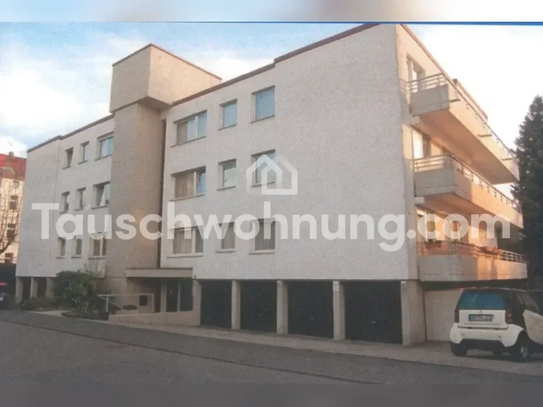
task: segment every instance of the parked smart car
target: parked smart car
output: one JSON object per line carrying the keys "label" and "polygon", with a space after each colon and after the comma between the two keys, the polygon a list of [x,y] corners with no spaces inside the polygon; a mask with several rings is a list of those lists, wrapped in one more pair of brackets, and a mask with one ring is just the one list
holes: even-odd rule
{"label": "parked smart car", "polygon": [[537,303],[528,292],[516,289],[494,288],[470,288],[463,291],[458,301],[454,314],[455,322],[450,332],[450,344],[452,353],[457,356],[465,356],[469,350],[474,349],[493,351],[496,356],[506,351],[516,360],[521,362],[526,361],[531,353],[543,351],[543,319],[540,308]]}

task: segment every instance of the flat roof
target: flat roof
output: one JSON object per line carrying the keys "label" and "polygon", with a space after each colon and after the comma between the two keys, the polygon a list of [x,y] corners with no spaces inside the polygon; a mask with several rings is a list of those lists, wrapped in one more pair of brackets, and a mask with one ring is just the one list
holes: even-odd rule
{"label": "flat roof", "polygon": [[50,139],[27,150],[27,154],[46,145],[50,143],[55,141],[64,139],[83,131],[94,126],[114,118],[113,113],[107,116],[97,120],[84,126],[64,135],[59,135]]}
{"label": "flat roof", "polygon": [[157,49],[183,62],[197,69],[218,79],[222,81],[222,78],[215,74],[208,71],[203,68],[188,61],[168,51],[153,43],[150,43],[145,46],[141,48],[121,59],[112,64],[112,66],[115,66],[131,57],[140,52],[150,47],[156,48]]}
{"label": "flat roof", "polygon": [[[267,71],[273,69],[276,64],[317,48],[380,25],[380,23],[367,23],[339,33],[285,54],[274,59],[274,62],[242,75],[203,90],[174,102],[171,106],[175,106],[200,97]],[[111,114],[64,135],[60,135],[52,138],[27,150],[28,154],[29,153],[54,141],[64,139],[113,118],[115,114]],[[114,66],[136,54],[150,47],[156,48],[202,71],[219,79],[221,78],[190,62],[152,43],[151,43],[132,53],[113,64]],[[441,71],[449,79],[453,81],[416,35],[408,28],[406,24],[400,24],[415,41],[427,55],[430,59]]]}

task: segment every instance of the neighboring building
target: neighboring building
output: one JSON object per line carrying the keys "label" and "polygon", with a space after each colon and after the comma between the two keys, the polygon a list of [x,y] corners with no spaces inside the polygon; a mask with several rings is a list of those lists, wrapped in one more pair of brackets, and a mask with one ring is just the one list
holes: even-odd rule
{"label": "neighboring building", "polygon": [[11,151],[9,154],[0,154],[0,248],[3,252],[0,255],[0,264],[17,264],[19,245],[19,228],[20,224],[22,200],[26,169],[26,158],[16,157]]}
{"label": "neighboring building", "polygon": [[[284,223],[276,218],[270,240],[260,234],[252,241],[237,239],[230,229],[224,239],[203,240],[196,228],[189,237],[176,230],[174,239],[147,240],[140,233],[133,239],[92,240],[85,234],[80,240],[40,239],[40,212],[30,209],[33,203],[59,203],[62,211],[95,216],[133,214],[139,221],[147,214],[163,215],[162,231],[169,220],[168,205],[173,203],[176,214],[216,216],[251,214],[262,218],[264,200],[272,203],[272,213],[291,219],[295,214],[330,215],[332,232],[337,229],[338,214],[369,214],[376,222],[387,214],[404,215],[406,230],[414,230],[419,217],[430,211],[443,220],[450,213],[507,215],[517,236],[522,227],[522,217],[515,204],[492,185],[518,181],[518,163],[489,126],[486,115],[460,83],[450,78],[406,26],[367,24],[279,57],[267,66],[227,82],[151,44],[114,64],[110,105],[111,115],[66,135],[59,136],[29,150],[21,240],[22,254],[17,271],[19,298],[44,294],[58,271],[85,268],[102,271],[111,293],[154,294],[156,315],[124,315],[120,318],[169,324],[212,325],[332,337],[416,344],[428,339],[444,339],[458,293],[453,289],[476,284],[516,284],[527,276],[523,256],[496,248],[505,244],[501,237],[490,239],[473,224],[463,241],[434,242],[419,233],[392,253],[379,248],[384,238],[350,240],[280,239]],[[299,194],[263,197],[256,186],[246,190],[246,172],[263,153],[285,157],[298,171]],[[265,172],[261,167],[248,184],[259,184]],[[435,228],[450,226],[438,220]],[[142,296],[140,307],[148,307]]]}

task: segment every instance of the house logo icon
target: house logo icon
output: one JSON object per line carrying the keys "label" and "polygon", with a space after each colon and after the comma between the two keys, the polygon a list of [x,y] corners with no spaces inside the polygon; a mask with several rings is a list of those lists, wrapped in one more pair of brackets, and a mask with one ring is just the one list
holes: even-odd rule
{"label": "house logo icon", "polygon": [[[298,171],[285,157],[268,154],[261,154],[246,171],[246,177],[247,191],[252,194],[254,190],[259,190],[262,195],[297,195],[298,191]],[[290,175],[290,185],[286,186],[284,182]]]}

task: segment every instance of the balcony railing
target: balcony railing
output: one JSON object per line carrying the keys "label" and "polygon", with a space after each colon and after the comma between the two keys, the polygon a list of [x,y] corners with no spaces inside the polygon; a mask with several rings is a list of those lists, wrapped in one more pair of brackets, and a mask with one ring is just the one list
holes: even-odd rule
{"label": "balcony railing", "polygon": [[423,171],[429,171],[449,168],[453,168],[474,184],[484,189],[485,191],[520,213],[521,213],[521,207],[518,201],[508,197],[465,165],[450,154],[444,154],[446,155],[433,156],[414,160],[414,169],[416,172]]}
{"label": "balcony railing", "polygon": [[482,125],[489,129],[489,134],[485,135],[478,135],[476,136],[491,137],[499,145],[506,155],[507,159],[517,160],[512,152],[490,127],[487,122],[487,117],[478,106],[476,102],[471,98],[459,83],[458,84],[452,81],[443,74],[440,73],[412,81],[408,83],[408,88],[410,93],[414,93],[446,85],[448,85],[455,89],[458,96],[465,102],[469,109],[473,111],[475,115]]}
{"label": "balcony railing", "polygon": [[485,257],[508,262],[521,263],[526,263],[524,255],[518,253],[506,251],[498,248],[490,247],[483,247],[457,241],[435,241],[433,242],[424,242],[418,243],[418,252],[419,256],[460,256]]}

